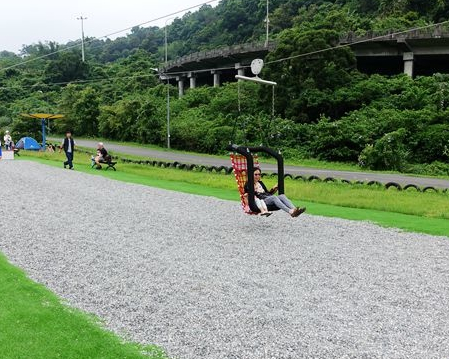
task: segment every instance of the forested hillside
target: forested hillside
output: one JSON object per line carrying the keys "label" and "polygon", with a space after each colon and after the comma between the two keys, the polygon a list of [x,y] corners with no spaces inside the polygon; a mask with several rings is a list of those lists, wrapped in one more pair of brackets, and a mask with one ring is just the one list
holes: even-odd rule
{"label": "forested hillside", "polygon": [[[351,31],[359,35],[372,31],[386,31],[403,30],[449,20],[449,0],[270,0],[270,36],[278,42],[278,48],[268,55],[262,77],[278,81],[275,100],[275,118],[271,118],[271,90],[252,84],[242,84],[241,99],[242,109],[238,112],[237,83],[230,83],[218,88],[203,87],[187,91],[185,96],[178,100],[176,87],[171,88],[171,118],[172,146],[181,149],[220,154],[233,135],[233,126],[237,124],[234,140],[241,143],[266,143],[283,149],[286,156],[300,158],[310,157],[334,161],[354,162],[373,169],[386,169],[443,174],[449,174],[449,98],[448,75],[442,74],[412,79],[403,75],[389,77],[363,74],[357,71],[356,60],[350,48],[331,50],[312,57],[299,57],[284,61],[276,60],[335,46],[341,36]],[[163,60],[164,30],[157,27],[136,28],[127,35],[113,40],[89,39],[86,48],[87,62],[81,62],[80,49],[72,44],[41,43],[24,46],[20,54],[0,52],[0,133],[9,128],[16,139],[23,135],[31,135],[39,139],[40,124],[19,116],[25,112],[48,112],[63,113],[67,118],[51,124],[50,131],[62,133],[68,127],[78,136],[102,136],[106,138],[164,145],[166,130],[166,85],[160,84],[154,70]],[[200,50],[264,39],[266,0],[223,0],[215,7],[205,6],[174,21],[169,25],[169,59]]]}

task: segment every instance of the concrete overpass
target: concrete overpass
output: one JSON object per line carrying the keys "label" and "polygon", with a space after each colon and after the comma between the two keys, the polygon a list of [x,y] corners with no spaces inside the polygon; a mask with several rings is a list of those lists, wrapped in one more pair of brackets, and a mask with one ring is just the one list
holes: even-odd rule
{"label": "concrete overpass", "polygon": [[168,76],[170,83],[177,83],[179,91],[179,95],[182,96],[186,87],[193,88],[204,85],[208,85],[218,87],[224,82],[235,81],[235,75],[244,75],[252,60],[256,58],[264,58],[269,52],[276,48],[276,42],[270,42],[267,44],[263,42],[255,42],[224,47],[211,50],[198,52],[187,55],[168,62],[167,66],[162,65],[161,70],[161,79],[166,81]]}
{"label": "concrete overpass", "polygon": [[360,71],[366,73],[378,73],[388,75],[397,74],[403,72],[409,76],[430,75],[438,72],[445,73],[449,73],[449,29],[437,26],[429,29],[412,31],[402,34],[396,34],[392,33],[388,34],[370,33],[362,37],[356,37],[352,32],[340,40],[340,44],[348,44],[354,52],[357,59],[357,66]]}
{"label": "concrete overpass", "polygon": [[[402,34],[369,33],[365,36],[359,37],[351,33],[340,39],[340,45],[349,45],[354,52],[357,60],[357,67],[362,72],[370,74],[378,73],[385,75],[404,73],[410,76],[431,75],[438,72],[449,73],[449,28],[437,26],[424,30],[413,31]],[[161,66],[161,80],[166,81],[167,79],[173,84],[177,84],[179,91],[179,96],[183,96],[185,88],[193,88],[204,85],[219,86],[224,82],[235,81],[235,74],[244,75],[251,61],[256,58],[263,58],[277,46],[276,42],[271,42],[267,44],[261,42],[230,46],[212,50],[197,52],[168,62],[167,66]]]}

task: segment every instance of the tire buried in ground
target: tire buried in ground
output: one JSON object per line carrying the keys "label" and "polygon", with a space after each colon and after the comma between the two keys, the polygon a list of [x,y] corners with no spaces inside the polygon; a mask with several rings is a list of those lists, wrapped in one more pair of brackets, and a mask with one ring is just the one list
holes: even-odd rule
{"label": "tire buried in ground", "polygon": [[438,191],[437,189],[432,186],[428,186],[423,188],[423,192],[433,192],[437,193]]}
{"label": "tire buried in ground", "polygon": [[378,181],[373,180],[366,183],[368,184],[366,185],[371,186],[378,186],[380,187],[384,185],[382,183]]}
{"label": "tire buried in ground", "polygon": [[402,189],[401,185],[397,184],[399,183],[393,182],[389,182],[385,184],[385,188],[388,189],[392,188],[392,187],[397,189],[399,191],[403,190]]}
{"label": "tire buried in ground", "polygon": [[404,186],[403,189],[405,191],[411,189],[415,189],[416,191],[421,192],[421,188],[420,188],[416,185],[412,184],[408,184]]}
{"label": "tire buried in ground", "polygon": [[317,182],[321,182],[322,180],[317,176],[313,175],[309,177],[308,180],[310,182],[316,181]]}

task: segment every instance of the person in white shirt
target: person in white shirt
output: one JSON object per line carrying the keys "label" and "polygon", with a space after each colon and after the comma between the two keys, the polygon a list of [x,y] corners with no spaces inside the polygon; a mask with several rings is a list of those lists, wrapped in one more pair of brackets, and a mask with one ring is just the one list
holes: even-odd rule
{"label": "person in white shirt", "polygon": [[12,138],[9,131],[7,130],[6,129],[4,137],[4,141],[5,149],[7,150],[11,150],[12,148],[12,142],[13,144]]}

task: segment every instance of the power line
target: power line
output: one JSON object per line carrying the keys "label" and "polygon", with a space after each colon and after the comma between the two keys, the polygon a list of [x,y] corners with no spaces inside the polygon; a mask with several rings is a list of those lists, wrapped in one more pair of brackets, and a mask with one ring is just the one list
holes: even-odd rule
{"label": "power line", "polygon": [[160,76],[158,74],[150,73],[142,73],[128,76],[124,76],[108,77],[94,79],[86,80],[77,80],[64,82],[44,83],[40,83],[31,85],[23,86],[6,86],[0,87],[0,90],[23,89],[30,88],[42,87],[61,86],[71,84],[86,84],[106,82],[110,81],[114,81],[124,79],[143,78],[156,77]]}
{"label": "power line", "polygon": [[[208,1],[186,8],[177,11],[157,18],[152,19],[148,21],[110,33],[97,38],[93,38],[85,41],[86,44],[95,41],[99,39],[107,38],[132,29],[136,27],[140,27],[166,18],[172,16],[206,5],[219,1],[220,0],[208,0]],[[21,62],[4,68],[1,68],[0,71],[7,70],[21,66],[25,64],[57,54],[61,52],[66,51],[79,46],[79,42],[75,44],[47,54],[27,60]]]}
{"label": "power line", "polygon": [[[17,89],[21,89],[41,87],[60,86],[71,84],[84,84],[105,82],[124,79],[124,80],[129,79],[147,77],[160,77],[160,75],[169,76],[173,76],[185,74],[185,71],[178,72],[167,72],[156,74],[158,73],[142,73],[126,76],[105,77],[86,80],[76,80],[64,82],[40,83],[29,85],[4,86],[0,86],[0,90]],[[200,73],[209,72],[215,70],[221,71],[224,70],[230,70],[235,69],[235,66],[230,66],[226,67],[216,68],[211,68],[191,71],[189,72],[196,73]],[[251,66],[241,66],[245,68],[249,68]]]}

